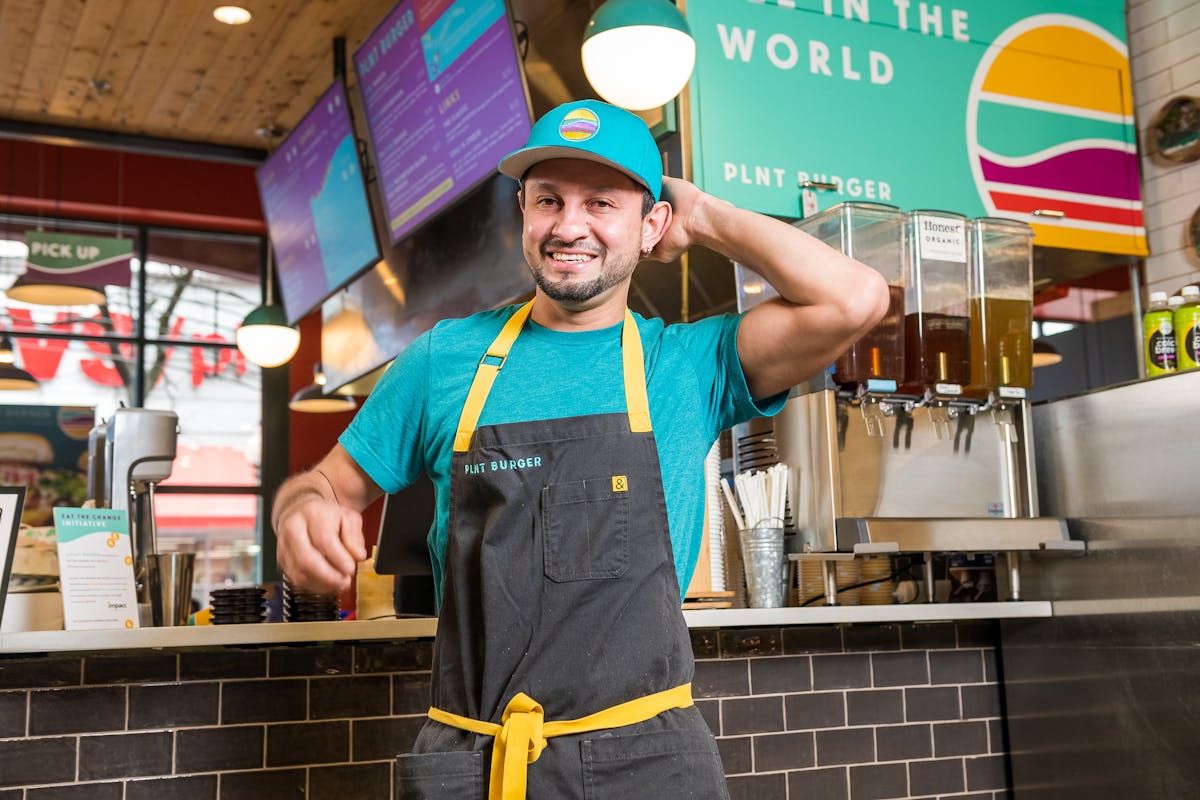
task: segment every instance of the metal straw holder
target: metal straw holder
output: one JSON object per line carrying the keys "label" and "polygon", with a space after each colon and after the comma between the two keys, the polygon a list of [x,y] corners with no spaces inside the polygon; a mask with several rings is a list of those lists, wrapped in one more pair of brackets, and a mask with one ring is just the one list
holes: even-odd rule
{"label": "metal straw holder", "polygon": [[784,552],[784,527],[757,527],[739,531],[743,566],[747,588],[747,605],[754,608],[775,608],[784,607],[787,570]]}

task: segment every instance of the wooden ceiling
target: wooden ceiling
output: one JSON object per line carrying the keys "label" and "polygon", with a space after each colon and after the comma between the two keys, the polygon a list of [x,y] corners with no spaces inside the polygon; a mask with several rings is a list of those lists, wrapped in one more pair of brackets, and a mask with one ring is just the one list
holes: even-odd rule
{"label": "wooden ceiling", "polygon": [[[268,144],[255,130],[273,126],[287,132],[333,80],[333,39],[344,36],[348,63],[356,47],[396,4],[397,0],[248,0],[241,4],[254,14],[250,23],[232,27],[214,20],[211,11],[221,2],[207,0],[0,0],[0,118],[37,123],[258,149]],[[536,111],[586,89],[576,56],[584,25],[595,3],[588,0],[511,0],[514,17],[529,20],[531,47],[527,68]],[[546,49],[556,49],[576,63],[559,68],[547,68]]]}

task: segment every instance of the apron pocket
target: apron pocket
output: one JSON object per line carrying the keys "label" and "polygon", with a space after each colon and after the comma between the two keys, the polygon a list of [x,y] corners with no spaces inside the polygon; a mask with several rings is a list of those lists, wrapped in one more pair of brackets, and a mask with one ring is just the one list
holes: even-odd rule
{"label": "apron pocket", "polygon": [[451,751],[397,756],[395,772],[397,790],[395,800],[483,800],[483,762],[482,753],[474,751]]}
{"label": "apron pocket", "polygon": [[542,503],[544,542],[544,568],[546,576],[555,582],[618,578],[627,571],[629,563],[628,502],[629,492],[626,476],[610,476],[549,486],[542,490]]}
{"label": "apron pocket", "polygon": [[584,739],[581,745],[586,800],[661,800],[665,798],[688,798],[692,800],[729,800],[723,769],[710,733],[705,730],[671,730],[658,732]]}

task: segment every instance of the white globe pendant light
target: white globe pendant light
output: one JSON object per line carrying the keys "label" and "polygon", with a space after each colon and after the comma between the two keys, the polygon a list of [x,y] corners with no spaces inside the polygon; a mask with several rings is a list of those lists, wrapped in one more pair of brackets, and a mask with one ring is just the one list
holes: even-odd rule
{"label": "white globe pendant light", "polygon": [[592,16],[585,30],[581,53],[583,67],[588,81],[601,97],[612,104],[634,111],[652,109],[663,105],[680,93],[690,77],[695,61],[695,44],[686,21],[679,9],[669,0],[607,0]]}

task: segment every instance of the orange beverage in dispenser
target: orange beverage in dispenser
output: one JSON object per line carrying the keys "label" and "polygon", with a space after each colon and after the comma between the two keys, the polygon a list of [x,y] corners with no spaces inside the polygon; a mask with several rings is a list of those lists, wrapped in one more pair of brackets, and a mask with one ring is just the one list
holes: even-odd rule
{"label": "orange beverage in dispenser", "polygon": [[1002,386],[1032,389],[1032,303],[1026,300],[989,297],[972,297],[970,303],[971,385],[987,389],[996,389]]}
{"label": "orange beverage in dispenser", "polygon": [[903,286],[889,286],[890,300],[887,313],[877,325],[860,339],[835,362],[835,380],[840,383],[864,383],[871,379],[902,381],[904,374],[904,352],[903,341],[904,293]]}

